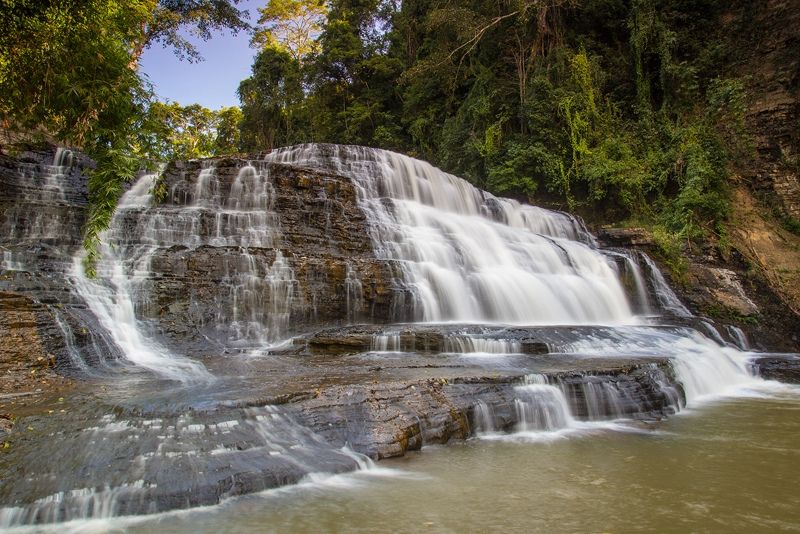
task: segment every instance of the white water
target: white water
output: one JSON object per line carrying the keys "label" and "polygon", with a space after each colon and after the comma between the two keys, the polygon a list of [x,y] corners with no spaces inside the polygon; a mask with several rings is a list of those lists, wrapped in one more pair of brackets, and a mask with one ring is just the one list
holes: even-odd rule
{"label": "white water", "polygon": [[584,356],[662,356],[671,358],[678,379],[684,387],[689,407],[720,395],[734,395],[752,388],[759,388],[767,386],[763,380],[751,374],[748,365],[753,353],[744,352],[730,346],[721,345],[691,329],[655,329],[640,327],[622,327],[604,330],[603,335],[587,335],[576,341],[554,348],[561,352],[577,354]]}
{"label": "white water", "polygon": [[[438,170],[428,163],[391,152],[362,147],[329,145],[302,145],[273,151],[266,160],[318,168],[351,177],[358,187],[359,201],[370,223],[374,248],[379,257],[401,262],[406,287],[413,294],[414,319],[425,323],[450,321],[538,325],[599,324],[620,326],[604,339],[584,339],[562,350],[587,355],[658,355],[671,357],[690,402],[761,383],[748,371],[749,354],[714,342],[690,329],[672,332],[633,327],[638,321],[628,302],[612,261],[597,249],[593,239],[577,220],[566,214],[524,205],[480,191],[461,179]],[[693,316],[667,284],[653,260],[641,253],[660,309],[679,317]],[[513,352],[500,341],[486,341],[468,336],[460,340],[448,339],[448,349],[458,352]],[[651,309],[638,260],[623,254],[636,288],[640,308],[647,314]],[[398,350],[394,339],[380,340],[378,350]],[[745,348],[745,340],[736,340]]]}
{"label": "white water", "polygon": [[112,219],[110,230],[101,236],[100,251],[101,257],[96,267],[98,280],[91,280],[85,274],[83,266],[84,251],[80,251],[74,258],[72,274],[76,289],[86,302],[100,323],[110,334],[115,343],[129,362],[166,378],[183,382],[203,381],[210,380],[211,376],[200,363],[174,354],[155,340],[145,335],[136,316],[133,296],[136,289],[136,278],[146,276],[149,258],[146,252],[134,263],[133,272],[126,271],[124,258],[119,254],[123,249],[115,239],[115,226],[128,209],[137,209],[147,205],[149,193],[156,175],[142,176],[133,188],[124,194]]}
{"label": "white water", "polygon": [[641,255],[646,264],[654,287],[654,292],[661,308],[679,317],[692,317],[691,313],[675,294],[664,278],[661,272],[652,260],[646,254]]}
{"label": "white water", "polygon": [[76,290],[84,299],[100,323],[110,334],[114,342],[122,351],[124,356],[129,362],[166,378],[183,382],[206,381],[212,378],[201,363],[174,354],[156,341],[143,334],[135,314],[131,291],[130,279],[123,273],[122,265],[108,245],[104,244],[102,248],[103,259],[98,268],[98,281],[91,280],[85,275],[81,256],[76,257],[73,269]]}
{"label": "white water", "polygon": [[[12,248],[3,247],[3,270],[36,272],[43,247],[52,247],[56,249],[48,254],[51,260],[63,261],[60,248],[75,237],[69,234],[74,229],[77,217],[74,209],[68,209],[70,203],[67,199],[67,178],[72,169],[73,154],[69,149],[57,148],[52,163],[47,165],[20,164],[18,169],[19,193],[21,197],[16,205],[7,210],[0,218],[0,231],[2,236]],[[30,249],[36,250],[38,254],[29,254]]]}
{"label": "white water", "polygon": [[380,334],[374,335],[371,341],[371,350],[377,352],[398,352],[402,350],[401,345],[401,338],[399,333],[386,333],[384,334]]}
{"label": "white water", "polygon": [[[502,432],[497,426],[497,414],[492,406],[483,401],[477,401],[474,407],[472,424],[475,434],[482,439],[507,441],[551,441],[571,436],[610,430],[633,432],[638,431],[620,420],[625,417],[622,407],[624,393],[616,389],[610,382],[582,383],[583,396],[579,398],[584,405],[587,416],[584,421],[575,417],[568,397],[571,393],[569,387],[563,384],[550,384],[545,375],[533,374],[525,377],[524,384],[515,387],[514,411],[515,423],[512,433]],[[673,399],[675,410],[680,409],[678,396]]]}
{"label": "white water", "polygon": [[737,347],[742,350],[750,350],[750,345],[746,335],[741,329],[733,325],[728,325],[726,328],[728,332],[733,339]]}
{"label": "white water", "polygon": [[521,345],[519,341],[503,339],[482,338],[466,335],[461,335],[455,334],[446,336],[443,343],[443,352],[459,353],[464,354],[512,354],[521,352]]}
{"label": "white water", "polygon": [[[189,381],[211,377],[199,363],[173,354],[146,333],[140,318],[157,316],[161,311],[154,306],[152,265],[159,254],[175,246],[193,249],[203,246],[218,247],[224,250],[221,258],[220,299],[215,307],[213,327],[231,344],[267,344],[287,337],[291,303],[299,297],[294,271],[276,247],[280,239],[277,217],[272,208],[273,193],[268,174],[249,166],[242,167],[227,191],[216,175],[216,169],[209,165],[202,169],[190,188],[169,191],[170,198],[187,203],[159,205],[153,201],[152,190],[156,182],[156,175],[144,175],[122,196],[108,231],[102,236],[101,259],[97,267],[98,283],[85,278],[78,257],[73,270],[78,290],[130,362],[168,378]],[[357,279],[350,275],[349,284],[353,299],[359,298]],[[265,262],[264,250],[274,251],[272,264]]]}
{"label": "white water", "polygon": [[[748,354],[718,344],[689,329],[669,330],[630,326],[638,322],[627,301],[613,262],[596,247],[590,235],[572,217],[493,197],[422,162],[391,153],[351,147],[316,147],[298,147],[274,154],[272,159],[311,164],[315,162],[352,176],[359,189],[361,207],[368,214],[377,255],[402,263],[403,281],[413,296],[415,319],[426,321],[498,322],[528,324],[615,324],[602,335],[588,336],[555,348],[584,356],[670,356],[692,406],[716,395],[764,385],[747,371]],[[169,192],[173,196],[185,195],[186,205],[153,206],[150,192],[155,178],[143,177],[122,199],[110,231],[104,236],[98,281],[87,280],[76,257],[73,274],[76,286],[100,321],[131,362],[160,375],[185,382],[211,378],[199,363],[174,355],[150,337],[136,313],[151,305],[150,281],[152,262],[159,252],[170,247],[234,247],[237,251],[224,258],[220,287],[227,289],[230,311],[219,308],[215,323],[229,334],[231,343],[244,339],[261,343],[284,336],[289,326],[289,302],[300,297],[291,264],[276,250],[271,263],[265,264],[262,249],[275,249],[280,241],[267,171],[244,166],[226,194],[212,167],[203,168],[191,189]],[[619,427],[617,423],[596,419],[624,417],[625,392],[606,382],[581,384],[589,421],[577,421],[570,408],[564,384],[549,384],[541,375],[533,375],[515,390],[516,435],[548,439],[570,432]],[[80,488],[51,494],[39,501],[45,520],[116,515],[115,502],[148,489],[134,479],[112,487]],[[261,437],[264,454],[301,454],[312,438],[292,434],[291,425],[271,413],[252,413],[246,424]],[[519,341],[455,335],[445,339],[445,350],[466,354],[507,354],[521,351]],[[187,435],[217,432],[208,425],[186,423],[175,436],[165,432],[156,439],[173,447],[163,455],[194,456],[195,450],[183,451],[182,444]],[[677,315],[689,315],[653,264],[649,265],[660,306]],[[497,436],[493,406],[477,400],[475,427],[488,437]],[[348,264],[345,282],[348,311],[362,308],[363,286]],[[373,348],[379,351],[401,351],[400,333],[375,336]],[[30,521],[24,508],[0,511],[0,525]],[[649,309],[644,286],[634,260],[629,261],[642,309]],[[205,451],[210,455],[238,454],[238,446],[224,446]],[[371,467],[346,448],[340,453],[354,460],[359,468]],[[78,507],[71,516],[60,512],[64,500]],[[288,437],[292,444],[274,442],[275,436]],[[123,421],[105,431],[126,430]],[[65,331],[69,351],[75,349]],[[677,405],[677,393],[669,398]]]}
{"label": "white water", "polygon": [[592,238],[572,216],[495,197],[477,189],[462,179],[445,173],[424,162],[391,152],[360,147],[325,145],[303,145],[279,150],[268,155],[266,160],[320,168],[351,177],[358,188],[360,205],[370,220],[373,245],[379,258],[400,261],[406,286],[413,296],[413,319],[425,322],[457,321],[466,322],[497,322],[527,324],[625,324],[636,322],[621,285],[608,259],[594,248]]}

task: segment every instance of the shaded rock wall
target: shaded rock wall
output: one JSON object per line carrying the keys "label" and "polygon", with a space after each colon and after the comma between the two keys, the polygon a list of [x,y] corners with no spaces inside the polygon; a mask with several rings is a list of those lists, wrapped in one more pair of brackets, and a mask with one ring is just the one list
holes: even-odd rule
{"label": "shaded rock wall", "polygon": [[[29,373],[42,367],[44,362],[65,374],[87,365],[95,366],[103,361],[116,359],[118,352],[107,339],[83,300],[76,292],[67,274],[72,269],[73,257],[82,247],[82,228],[86,217],[87,199],[86,169],[94,164],[80,153],[63,153],[57,167],[55,147],[29,148],[10,152],[4,145],[0,150],[0,249],[2,256],[0,267],[0,292],[2,296],[0,308],[0,322],[6,330],[0,338],[0,350],[5,354],[6,384],[21,384],[25,386],[8,386],[18,391],[27,391],[37,373]],[[47,385],[40,380],[32,392]]]}
{"label": "shaded rock wall", "polygon": [[768,193],[778,200],[785,213],[800,219],[800,104],[800,10],[800,0],[759,0],[751,2],[734,2],[724,18],[733,56],[730,69],[732,74],[746,77],[750,99],[747,120],[758,156],[744,169],[744,173],[755,189]]}

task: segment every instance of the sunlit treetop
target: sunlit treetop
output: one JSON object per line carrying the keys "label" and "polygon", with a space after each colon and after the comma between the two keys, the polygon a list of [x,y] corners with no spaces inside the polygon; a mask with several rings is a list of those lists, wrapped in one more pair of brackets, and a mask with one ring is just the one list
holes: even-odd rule
{"label": "sunlit treetop", "polygon": [[325,23],[328,10],[324,2],[320,0],[272,0],[264,7],[259,9],[260,14],[259,25],[253,37],[253,44],[263,49],[270,47],[280,48],[290,53],[294,59],[299,61],[313,53],[318,51],[319,47],[318,38],[322,31]]}

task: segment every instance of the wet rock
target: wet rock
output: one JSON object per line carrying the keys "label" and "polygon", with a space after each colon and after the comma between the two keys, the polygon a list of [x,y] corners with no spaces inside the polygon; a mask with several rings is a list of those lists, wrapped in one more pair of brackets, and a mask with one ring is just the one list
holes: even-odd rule
{"label": "wet rock", "polygon": [[[278,287],[264,282],[257,289],[261,303],[279,299],[287,306],[284,330],[272,333],[281,338],[320,325],[362,321],[387,322],[393,317],[392,303],[397,289],[393,283],[393,265],[374,258],[365,218],[357,204],[356,193],[351,181],[334,175],[272,163],[268,164],[233,158],[213,159],[216,194],[225,199],[242,168],[254,166],[267,175],[270,184],[269,207],[264,213],[274,231],[273,242],[247,247],[247,268],[257,267],[252,276],[267,278],[280,253],[294,276],[290,284]],[[153,258],[147,290],[152,294],[153,306],[143,302],[139,310],[143,317],[159,321],[162,333],[180,340],[201,336],[212,337],[224,342],[230,333],[220,329],[220,315],[230,318],[251,313],[249,309],[235,311],[230,308],[235,301],[230,280],[243,274],[242,248],[213,241],[218,221],[210,211],[198,219],[198,240],[213,244],[194,247],[174,247],[158,250]],[[155,211],[182,208],[194,203],[200,171],[210,162],[191,161],[169,166],[164,175],[170,195]],[[132,209],[127,225],[132,234],[142,214]],[[172,323],[184,325],[182,332],[172,327]],[[283,290],[286,294],[272,294]]]}
{"label": "wet rock", "polygon": [[599,243],[604,246],[611,247],[647,247],[654,246],[655,242],[652,235],[648,230],[641,228],[618,228],[602,227],[597,230],[597,238]]}
{"label": "wet rock", "polygon": [[[475,434],[475,408],[478,401],[491,407],[495,430],[511,431],[520,423],[517,402],[521,395],[516,388],[523,384],[523,375],[512,374],[487,377],[426,379],[409,382],[388,382],[331,387],[320,391],[311,399],[303,399],[287,406],[292,416],[336,444],[349,444],[356,450],[377,459],[399,456],[425,445],[443,444],[455,439],[465,439]],[[597,374],[572,371],[556,371],[540,375],[564,391],[574,415],[580,419],[612,419],[620,417],[639,419],[658,419],[675,412],[685,401],[682,390],[671,377],[672,372],[667,363],[654,364],[629,361],[617,367],[609,366]]]}
{"label": "wet rock", "polygon": [[796,384],[800,384],[800,357],[794,356],[768,356],[755,359],[753,364],[759,375],[766,379]]}

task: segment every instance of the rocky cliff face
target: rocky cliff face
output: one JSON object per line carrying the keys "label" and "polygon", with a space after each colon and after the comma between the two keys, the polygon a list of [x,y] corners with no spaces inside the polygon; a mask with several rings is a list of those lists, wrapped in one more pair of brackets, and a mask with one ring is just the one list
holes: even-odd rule
{"label": "rocky cliff face", "polygon": [[800,219],[800,138],[800,30],[800,3],[796,0],[760,0],[753,2],[743,2],[730,9],[725,19],[731,42],[730,46],[737,54],[731,66],[732,74],[746,77],[751,99],[747,119],[759,157],[743,171],[755,189],[772,195],[786,214]]}
{"label": "rocky cliff face", "polygon": [[[225,344],[235,341],[258,342],[278,340],[316,326],[352,322],[386,322],[392,319],[395,293],[391,264],[374,258],[365,219],[358,206],[352,181],[338,176],[280,165],[228,158],[174,163],[164,171],[162,186],[167,192],[165,200],[152,206],[124,207],[118,212],[120,232],[115,236],[127,251],[126,262],[148,266],[133,295],[139,317],[153,321],[158,330],[177,341],[213,338]],[[260,196],[257,207],[246,205]]]}
{"label": "rocky cliff face", "polygon": [[102,366],[104,361],[117,359],[118,351],[108,340],[83,301],[75,292],[66,274],[72,269],[73,257],[81,248],[81,229],[85,220],[87,201],[85,168],[93,163],[78,153],[45,148],[22,150],[12,153],[0,150],[0,248],[3,257],[0,276],[0,370],[4,376],[0,380],[0,398],[6,398],[19,407],[51,386],[65,383],[53,371],[66,375]]}

